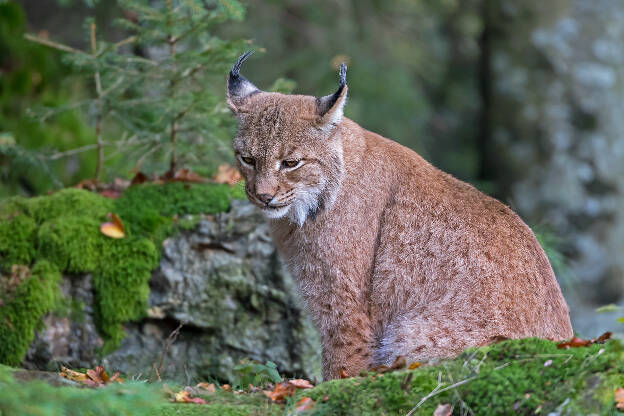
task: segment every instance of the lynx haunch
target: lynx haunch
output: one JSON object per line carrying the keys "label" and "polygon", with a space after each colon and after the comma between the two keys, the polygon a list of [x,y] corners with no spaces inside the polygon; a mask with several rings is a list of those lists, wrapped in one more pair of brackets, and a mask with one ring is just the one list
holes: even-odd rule
{"label": "lynx haunch", "polygon": [[245,52],[235,64],[228,77],[227,102],[240,124],[233,146],[248,197],[267,217],[274,242],[296,281],[322,339],[323,378],[338,378],[343,371],[352,376],[371,366],[391,364],[399,355],[411,362],[453,356],[468,347],[482,345],[499,338],[539,337],[561,340],[572,336],[569,312],[548,259],[530,229],[507,206],[431,165],[412,150],[367,130],[342,115],[347,96],[346,67],[341,65],[337,92],[320,98],[263,92],[240,74],[240,66],[250,54]]}

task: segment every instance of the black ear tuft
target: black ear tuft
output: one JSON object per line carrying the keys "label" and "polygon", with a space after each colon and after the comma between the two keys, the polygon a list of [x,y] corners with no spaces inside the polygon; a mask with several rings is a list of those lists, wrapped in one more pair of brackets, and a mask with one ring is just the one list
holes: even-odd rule
{"label": "black ear tuft", "polygon": [[241,55],[233,66],[230,72],[230,79],[234,79],[238,78],[240,74],[240,70],[241,66],[254,52],[250,50],[245,52]]}
{"label": "black ear tuft", "polygon": [[339,73],[339,90],[341,90],[346,84],[346,79],[347,67],[343,61],[340,66]]}
{"label": "black ear tuft", "polygon": [[256,87],[242,75],[240,73],[241,66],[253,53],[253,51],[246,51],[240,56],[232,67],[227,80],[228,106],[235,112],[239,111],[239,106],[244,102],[246,98],[261,91]]}
{"label": "black ear tuft", "polygon": [[[323,116],[331,110],[340,98],[346,85],[346,79],[347,67],[344,62],[342,62],[339,69],[339,85],[337,91],[333,94],[318,98],[317,99],[317,111],[319,115]],[[344,105],[344,101],[342,104]]]}

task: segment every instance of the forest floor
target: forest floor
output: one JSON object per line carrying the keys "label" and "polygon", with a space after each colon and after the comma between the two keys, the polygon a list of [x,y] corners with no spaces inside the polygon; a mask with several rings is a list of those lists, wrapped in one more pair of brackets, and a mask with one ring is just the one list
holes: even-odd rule
{"label": "forest floor", "polygon": [[588,414],[613,415],[624,406],[624,391],[619,389],[624,383],[623,345],[615,339],[604,342],[573,343],[565,347],[550,341],[534,339],[504,341],[489,346],[468,350],[456,358],[432,364],[414,365],[396,370],[382,368],[359,376],[321,383],[313,387],[303,380],[286,381],[272,385],[264,383],[263,388],[253,387],[238,390],[229,386],[207,383],[196,386],[183,386],[161,382],[152,383],[127,380],[121,383],[92,383],[102,387],[89,388],[80,383],[75,386],[58,386],[58,381],[25,381],[24,371],[0,367],[0,415],[164,415],[376,415],[452,415],[549,414],[565,415]]}

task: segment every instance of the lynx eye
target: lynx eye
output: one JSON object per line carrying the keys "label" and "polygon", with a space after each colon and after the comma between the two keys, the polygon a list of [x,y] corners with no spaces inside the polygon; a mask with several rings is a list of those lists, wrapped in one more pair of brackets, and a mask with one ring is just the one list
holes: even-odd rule
{"label": "lynx eye", "polygon": [[253,158],[249,157],[242,157],[242,156],[240,157],[243,162],[249,165],[254,166],[255,164],[255,160]]}
{"label": "lynx eye", "polygon": [[293,168],[300,164],[300,160],[285,160],[281,163],[283,168]]}

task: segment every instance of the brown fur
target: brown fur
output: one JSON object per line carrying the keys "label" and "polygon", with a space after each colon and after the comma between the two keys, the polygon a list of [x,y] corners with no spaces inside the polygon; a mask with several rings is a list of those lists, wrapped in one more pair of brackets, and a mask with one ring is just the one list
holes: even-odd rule
{"label": "brown fur", "polygon": [[[498,337],[517,338],[534,336],[559,340],[572,336],[569,313],[549,261],[529,228],[507,206],[432,166],[413,151],[365,129],[341,115],[347,90],[345,86],[336,102],[326,114],[320,114],[318,101],[313,97],[255,91],[245,97],[228,96],[229,104],[239,120],[239,131],[233,145],[250,200],[270,216],[279,216],[258,198],[259,194],[272,195],[270,206],[286,206],[287,214],[269,220],[273,239],[296,280],[322,338],[324,379],[339,378],[342,369],[351,376],[370,366],[392,363],[397,356],[405,356],[408,362],[453,356],[469,346],[483,345]],[[304,164],[291,172],[277,166],[282,160],[300,160]],[[301,205],[308,208],[304,217],[291,214]],[[254,159],[255,167],[241,163],[240,155]]]}

